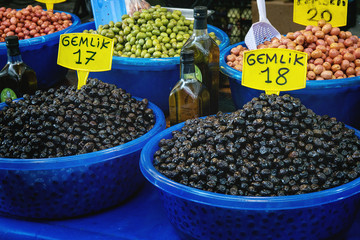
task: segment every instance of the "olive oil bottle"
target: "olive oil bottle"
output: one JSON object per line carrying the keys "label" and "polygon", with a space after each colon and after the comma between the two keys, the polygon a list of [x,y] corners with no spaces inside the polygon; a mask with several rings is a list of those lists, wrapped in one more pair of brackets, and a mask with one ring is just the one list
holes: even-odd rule
{"label": "olive oil bottle", "polygon": [[211,108],[210,113],[212,114],[216,114],[218,110],[219,82],[219,57],[220,53],[219,48],[215,41],[209,36],[207,28],[207,7],[203,6],[198,6],[194,8],[194,20],[193,33],[183,47],[182,50],[192,49],[194,52],[195,66],[197,77],[202,79],[202,81],[210,92],[210,104]]}
{"label": "olive oil bottle", "polygon": [[195,74],[194,57],[194,52],[191,50],[185,50],[181,52],[180,75],[180,79],[172,90],[169,97],[169,105],[170,125],[174,125],[181,122],[185,121],[189,119],[196,118],[203,116],[209,115],[210,109],[210,96],[209,92],[204,84],[196,78]]}
{"label": "olive oil bottle", "polygon": [[17,36],[9,36],[5,38],[6,43],[8,60],[7,63],[0,72],[0,90],[1,102],[3,102],[7,99],[10,98],[14,99],[20,97],[24,94],[34,94],[37,89],[37,80],[35,71],[23,62],[21,56],[19,46],[19,41]]}

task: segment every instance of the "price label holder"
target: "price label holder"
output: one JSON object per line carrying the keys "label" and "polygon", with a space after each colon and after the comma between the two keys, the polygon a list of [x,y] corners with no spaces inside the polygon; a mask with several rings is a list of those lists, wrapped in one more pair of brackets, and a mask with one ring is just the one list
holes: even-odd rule
{"label": "price label holder", "polygon": [[97,34],[79,33],[71,33],[69,34],[62,34],[60,37],[57,64],[70,69],[77,70],[78,80],[78,89],[85,85],[89,74],[89,72],[98,72],[111,70],[114,40]]}
{"label": "price label holder", "polygon": [[46,5],[47,10],[53,9],[54,4],[59,3],[65,2],[67,0],[35,0],[38,2],[45,3]]}
{"label": "price label holder", "polygon": [[334,27],[339,27],[347,25],[347,20],[348,0],[294,0],[293,15],[293,22],[303,25],[316,25],[319,20],[323,19]]}
{"label": "price label holder", "polygon": [[279,91],[288,91],[306,88],[307,60],[307,54],[303,52],[286,49],[270,48],[268,49],[261,49],[244,52],[243,64],[242,83],[243,86],[260,90],[265,90],[266,94],[275,94],[279,95]]}

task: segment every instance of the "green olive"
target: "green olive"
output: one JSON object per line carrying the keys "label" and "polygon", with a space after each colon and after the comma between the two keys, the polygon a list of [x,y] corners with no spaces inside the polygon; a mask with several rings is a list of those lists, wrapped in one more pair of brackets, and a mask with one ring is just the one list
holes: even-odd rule
{"label": "green olive", "polygon": [[139,32],[138,34],[137,32],[136,39],[142,39],[146,38],[146,34],[142,32]]}
{"label": "green olive", "polygon": [[179,34],[176,36],[176,40],[179,41],[183,41],[184,39],[183,35]]}
{"label": "green olive", "polygon": [[160,26],[159,30],[162,32],[164,32],[168,29],[164,26]]}
{"label": "green olive", "polygon": [[112,38],[116,37],[115,36],[115,35],[112,31],[108,31],[105,35],[105,37]]}
{"label": "green olive", "polygon": [[163,25],[168,25],[169,21],[166,17],[165,18],[161,20]]}
{"label": "green olive", "polygon": [[151,56],[151,54],[150,53],[146,53],[144,56],[144,58],[150,58]]}
{"label": "green olive", "polygon": [[175,50],[173,49],[169,49],[168,53],[170,57],[173,57],[175,54]]}
{"label": "green olive", "polygon": [[175,12],[175,10],[172,14],[172,18],[176,20],[180,20],[179,14],[178,16]]}
{"label": "green olive", "polygon": [[139,49],[138,48],[135,52],[136,57],[140,57],[141,55],[141,50]]}
{"label": "green olive", "polygon": [[161,51],[162,50],[162,46],[160,44],[156,44],[155,47],[155,51]]}
{"label": "green olive", "polygon": [[118,51],[122,50],[124,47],[123,45],[119,44],[118,44],[115,46],[115,50]]}
{"label": "green olive", "polygon": [[145,40],[143,39],[139,39],[139,40],[138,44],[142,46],[145,44]]}
{"label": "green olive", "polygon": [[136,36],[140,31],[137,29],[134,30],[130,33],[134,36]]}
{"label": "green olive", "polygon": [[126,19],[126,22],[130,24],[135,22],[133,18],[130,17]]}
{"label": "green olive", "polygon": [[145,54],[147,54],[147,50],[142,50],[140,56],[140,57],[144,58]]}
{"label": "green olive", "polygon": [[152,31],[152,35],[153,34],[157,36],[160,35],[160,31],[155,29]]}
{"label": "green olive", "polygon": [[115,27],[120,28],[121,28],[122,24],[122,23],[123,22],[119,21],[115,23]]}
{"label": "green olive", "polygon": [[117,36],[117,39],[119,43],[123,43],[124,41],[123,36]]}
{"label": "green olive", "polygon": [[157,39],[153,39],[152,44],[153,42],[153,46],[154,45],[160,44],[160,41]]}
{"label": "green olive", "polygon": [[153,41],[151,40],[146,40],[145,45],[147,48],[151,48],[153,45]]}
{"label": "green olive", "polygon": [[152,47],[148,49],[148,53],[153,54],[155,52],[155,48],[153,47]]}
{"label": "green olive", "polygon": [[179,50],[181,50],[182,46],[183,48],[183,44],[184,43],[180,42],[176,44],[178,45],[175,47]]}
{"label": "green olive", "polygon": [[132,46],[135,42],[136,40],[136,38],[135,37],[131,37],[130,41],[129,41]]}
{"label": "green olive", "polygon": [[161,52],[160,51],[156,51],[151,55],[156,58],[160,58],[161,56]]}
{"label": "green olive", "polygon": [[121,30],[117,27],[115,26],[112,28],[110,29],[115,33],[119,33],[120,31]]}
{"label": "green olive", "polygon": [[124,31],[124,34],[127,35],[131,32],[131,28],[128,26],[126,26],[123,31]]}
{"label": "green olive", "polygon": [[170,38],[166,36],[162,39],[163,44],[164,43],[169,43],[170,42]]}
{"label": "green olive", "polygon": [[176,25],[174,23],[170,22],[169,22],[167,26],[169,28],[167,29],[171,29]]}
{"label": "green olive", "polygon": [[134,12],[132,17],[137,20],[138,19],[140,18],[140,12],[136,11],[137,12]]}
{"label": "green olive", "polygon": [[123,49],[127,52],[131,51],[131,46],[129,45],[125,45],[125,49]]}

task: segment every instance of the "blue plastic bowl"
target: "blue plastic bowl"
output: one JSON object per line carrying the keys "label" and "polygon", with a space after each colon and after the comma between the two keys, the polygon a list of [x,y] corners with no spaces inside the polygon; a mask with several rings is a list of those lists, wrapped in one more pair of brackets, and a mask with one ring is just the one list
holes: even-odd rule
{"label": "blue plastic bowl", "polygon": [[[297,90],[289,92],[281,92],[281,95],[286,93],[290,94],[294,97],[299,98],[305,106],[311,109],[316,113],[320,115],[328,115],[332,117],[335,117],[340,121],[359,129],[360,127],[360,113],[359,109],[360,103],[360,77],[355,77],[351,78],[317,81],[307,81],[305,89]],[[230,50],[240,44],[245,46],[245,42],[242,42],[229,46],[220,52],[220,70],[224,75],[228,77],[233,101],[236,107],[240,108],[254,97],[259,96],[262,91],[257,90],[242,86],[241,83],[243,73],[226,65],[226,57],[230,54]]]}
{"label": "blue plastic bowl", "polygon": [[[23,61],[32,68],[33,68],[36,73],[38,82],[38,89],[46,89],[52,86],[61,80],[65,79],[68,70],[58,65],[57,64],[58,47],[60,35],[65,33],[75,27],[81,23],[80,19],[75,15],[70,13],[66,13],[72,15],[72,25],[65,29],[55,33],[47,35],[19,41],[20,50]],[[6,45],[3,41],[0,45],[0,69],[7,63],[7,50]]]}
{"label": "blue plastic bowl", "polygon": [[[245,240],[266,240],[270,239],[283,240],[319,240],[338,235],[339,236],[351,226],[360,207],[360,178],[338,187],[318,192],[298,195],[279,197],[251,197],[233,196],[209,192],[189,187],[171,180],[160,173],[153,167],[153,155],[159,149],[158,144],[161,139],[170,139],[173,131],[179,131],[185,123],[180,123],[159,133],[146,144],[142,151],[140,161],[140,168],[145,178],[159,189],[161,199],[171,223],[184,235],[184,239]],[[356,135],[360,138],[360,132],[356,130]],[[333,239],[343,239],[339,237]]]}
{"label": "blue plastic bowl", "polygon": [[[119,146],[96,152],[67,157],[38,159],[18,159],[0,158],[0,213],[10,216],[30,218],[53,219],[72,217],[91,213],[117,205],[131,196],[140,188],[144,181],[139,169],[139,163],[140,153],[144,145],[155,135],[165,129],[166,124],[163,112],[156,106],[149,102],[149,106],[153,111],[156,118],[156,123],[150,131],[139,138]],[[4,103],[0,105],[0,109],[4,108]]]}
{"label": "blue plastic bowl", "polygon": [[[90,73],[89,77],[94,77],[108,83],[114,84],[119,87],[136,96],[147,98],[161,108],[165,112],[169,112],[168,99],[169,95],[172,89],[180,77],[180,69],[179,65],[180,61],[179,57],[150,59],[140,58],[129,58],[114,56],[112,62],[112,70],[104,72],[96,72]],[[216,35],[222,43],[219,45],[220,50],[229,45],[229,37],[221,30],[208,24],[208,32],[215,32]],[[83,30],[95,28],[95,22],[89,22],[72,29],[71,32],[83,32]]]}

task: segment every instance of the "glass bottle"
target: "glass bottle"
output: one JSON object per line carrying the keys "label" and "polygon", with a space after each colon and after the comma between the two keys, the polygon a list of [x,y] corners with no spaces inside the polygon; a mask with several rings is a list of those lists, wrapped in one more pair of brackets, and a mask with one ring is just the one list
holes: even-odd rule
{"label": "glass bottle", "polygon": [[209,92],[204,84],[197,79],[195,75],[194,58],[194,52],[191,50],[185,50],[181,52],[180,75],[180,79],[172,90],[169,97],[169,105],[170,125],[174,125],[181,122],[185,121],[189,119],[196,118],[203,116],[209,115],[210,109],[210,96]]}
{"label": "glass bottle", "polygon": [[209,36],[207,28],[207,7],[203,6],[196,6],[194,9],[194,20],[193,33],[183,47],[182,50],[191,49],[195,52],[194,53],[196,73],[198,78],[202,78],[202,81],[210,92],[210,103],[211,107],[210,114],[216,114],[218,110],[219,82],[219,57],[220,53],[219,48],[215,41]]}
{"label": "glass bottle", "polygon": [[35,71],[22,61],[19,46],[19,41],[17,36],[9,36],[5,38],[6,43],[8,60],[7,63],[0,72],[0,90],[1,102],[3,102],[8,98],[14,99],[20,97],[24,94],[34,94],[37,89],[37,80]]}

